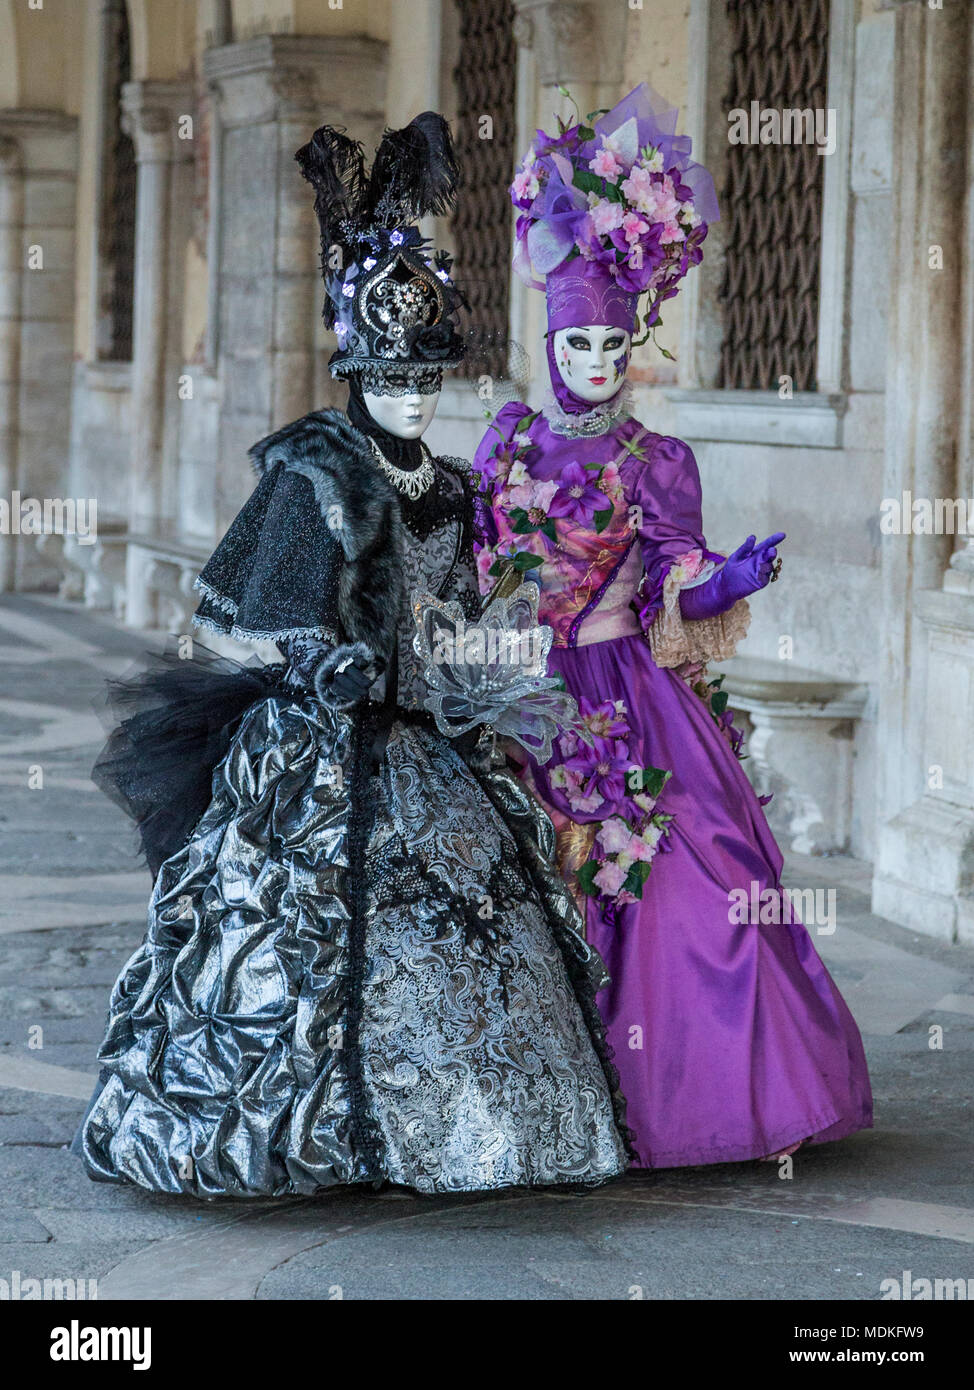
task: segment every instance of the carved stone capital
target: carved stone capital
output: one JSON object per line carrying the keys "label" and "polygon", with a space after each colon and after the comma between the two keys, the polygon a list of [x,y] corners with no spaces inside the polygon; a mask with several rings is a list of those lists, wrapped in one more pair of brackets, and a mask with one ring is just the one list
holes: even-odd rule
{"label": "carved stone capital", "polygon": [[192,140],[180,139],[179,132],[181,119],[195,116],[195,97],[190,83],[142,81],[124,83],[121,101],[123,130],[133,139],[137,162],[167,162],[189,157],[192,152]]}
{"label": "carved stone capital", "polygon": [[75,177],[77,170],[78,119],[61,112],[45,109],[18,108],[0,110],[0,136],[5,140],[3,159],[7,168],[19,168],[26,176],[36,172],[60,172]]}
{"label": "carved stone capital", "polygon": [[533,50],[537,64],[539,81],[544,86],[582,82],[611,84],[621,82],[624,75],[624,50],[627,7],[622,3],[607,4],[604,0],[515,0],[516,12],[514,34],[518,43]]}
{"label": "carved stone capital", "polygon": [[513,36],[516,44],[520,47],[529,49],[533,46],[534,36],[534,24],[529,14],[519,9],[515,15],[512,28]]}
{"label": "carved stone capital", "polygon": [[362,115],[373,119],[385,106],[385,43],[361,36],[310,36],[265,35],[205,51],[203,62],[204,76],[218,106],[223,127],[253,125],[273,121],[289,121],[314,126],[328,120],[348,125],[348,117]]}

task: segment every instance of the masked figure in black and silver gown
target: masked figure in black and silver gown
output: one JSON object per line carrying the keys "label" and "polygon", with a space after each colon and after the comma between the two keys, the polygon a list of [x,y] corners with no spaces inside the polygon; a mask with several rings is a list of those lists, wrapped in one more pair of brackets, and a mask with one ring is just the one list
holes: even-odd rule
{"label": "masked figure in black and silver gown", "polygon": [[434,413],[443,370],[461,359],[448,257],[431,257],[412,223],[451,204],[456,174],[447,125],[429,112],[401,131],[387,132],[368,174],[359,145],[325,127],[296,156],[316,192],[327,293],[325,320],[339,335],[331,371],[350,382],[349,412],[313,411],[252,448],[258,484],[199,578],[198,623],[246,643],[272,638],[286,659],[274,667],[240,666],[199,650],[191,661],[163,658],[144,676],[114,689],[122,721],[95,773],[137,820],[156,877],[145,940],[123,970],[112,996],[98,1089],[77,1141],[92,1178],[203,1196],[309,1193],[338,1184],[393,1182],[427,1193],[565,1183],[597,1184],[623,1171],[628,1157],[623,1108],[593,998],[604,976],[553,864],[553,829],[477,731],[448,739],[430,718],[410,599],[421,590],[475,618],[480,608],[472,554],[472,493],[462,461],[433,457],[419,439]]}

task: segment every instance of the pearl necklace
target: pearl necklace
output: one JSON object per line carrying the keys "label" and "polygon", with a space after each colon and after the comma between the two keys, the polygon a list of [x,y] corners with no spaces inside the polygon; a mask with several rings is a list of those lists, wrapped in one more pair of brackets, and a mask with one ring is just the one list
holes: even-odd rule
{"label": "pearl necklace", "polygon": [[632,393],[631,383],[626,381],[615,396],[608,401],[594,406],[589,410],[577,415],[571,415],[562,408],[553,392],[549,392],[544,409],[545,418],[552,433],[572,439],[600,436],[612,430],[621,418],[631,415]]}
{"label": "pearl necklace", "polygon": [[379,467],[395,488],[411,500],[415,500],[422,496],[431,486],[435,477],[435,470],[431,456],[425,444],[420,445],[424,458],[422,464],[414,470],[401,469],[389,462],[371,436],[367,437]]}

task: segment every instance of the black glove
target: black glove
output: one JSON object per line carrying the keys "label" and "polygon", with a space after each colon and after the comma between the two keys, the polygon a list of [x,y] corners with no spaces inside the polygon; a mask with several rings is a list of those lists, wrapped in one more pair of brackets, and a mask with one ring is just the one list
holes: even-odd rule
{"label": "black glove", "polygon": [[363,642],[338,646],[328,652],[315,669],[313,682],[316,694],[322,702],[343,709],[352,708],[366,698],[369,690],[381,673],[384,664]]}
{"label": "black glove", "polygon": [[342,704],[354,705],[364,698],[373,683],[373,678],[357,665],[351,664],[334,675],[329,684],[328,689],[334,699]]}

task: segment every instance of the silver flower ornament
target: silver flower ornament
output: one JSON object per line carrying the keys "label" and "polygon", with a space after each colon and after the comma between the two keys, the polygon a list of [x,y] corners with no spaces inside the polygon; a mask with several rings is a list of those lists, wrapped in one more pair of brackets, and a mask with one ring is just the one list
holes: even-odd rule
{"label": "silver flower ornament", "polygon": [[454,738],[482,724],[501,736],[515,739],[541,764],[551,759],[553,739],[568,730],[591,743],[586,729],[580,725],[577,701],[560,687],[560,678],[547,676],[547,662],[553,639],[552,629],[538,622],[539,589],[534,583],[521,584],[510,596],[493,599],[475,623],[467,621],[457,601],[444,602],[424,592],[413,595],[413,613],[417,628],[413,647],[422,663],[428,692],[423,704],[432,714],[440,733]]}

